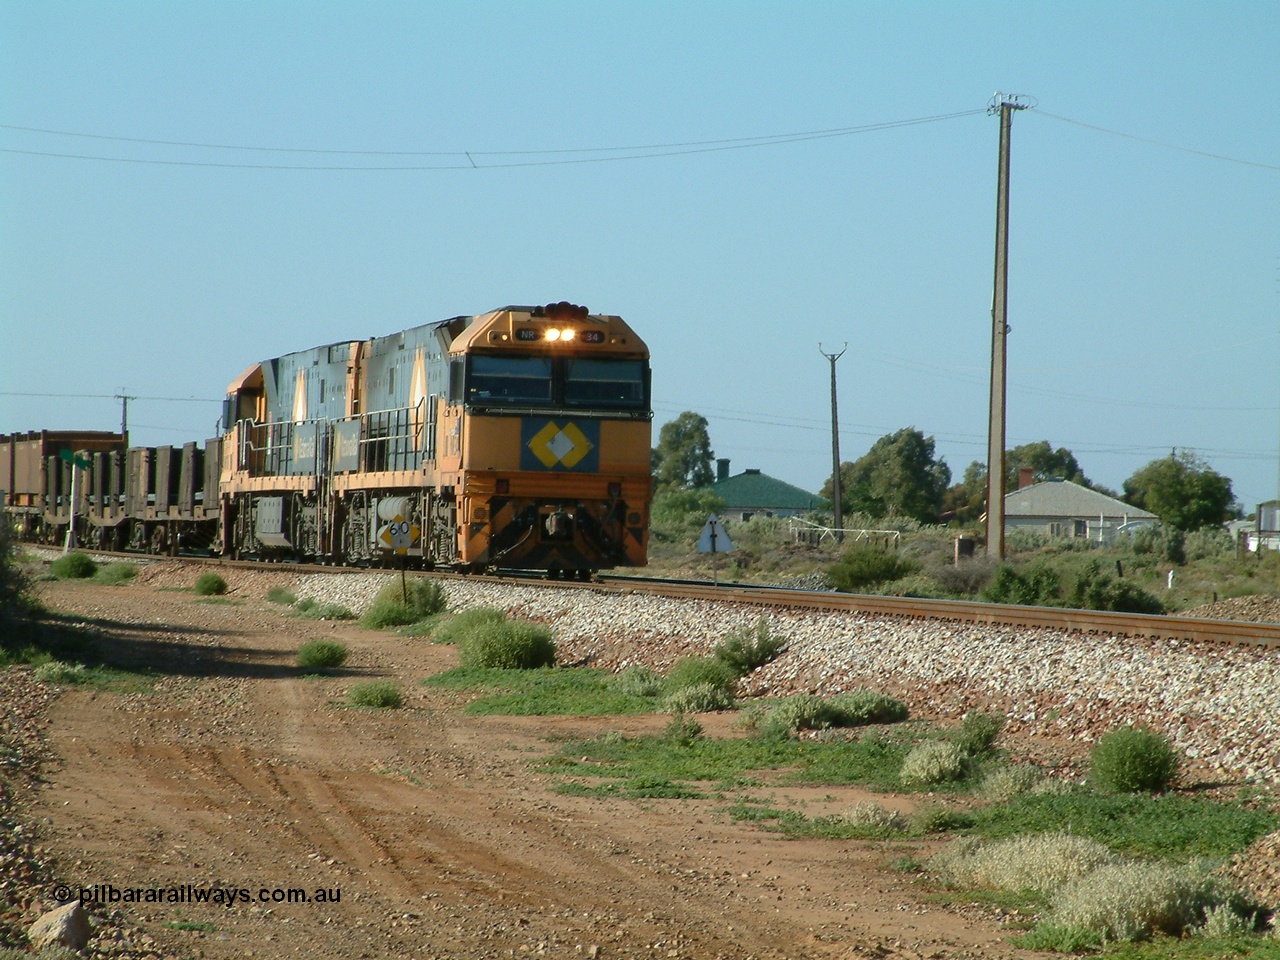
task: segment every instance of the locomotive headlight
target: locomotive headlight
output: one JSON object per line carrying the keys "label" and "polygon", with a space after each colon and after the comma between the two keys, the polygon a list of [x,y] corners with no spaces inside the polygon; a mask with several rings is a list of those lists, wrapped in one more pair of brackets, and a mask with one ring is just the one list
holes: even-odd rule
{"label": "locomotive headlight", "polygon": [[575,339],[575,331],[571,329],[548,328],[545,333],[545,339],[548,341],[563,341],[567,342]]}
{"label": "locomotive headlight", "polygon": [[566,341],[570,341],[574,339],[575,335],[575,331],[572,329],[566,329],[561,332],[561,340]]}
{"label": "locomotive headlight", "polygon": [[560,339],[561,335],[561,331],[553,328],[547,330],[545,334],[546,341],[556,341]]}

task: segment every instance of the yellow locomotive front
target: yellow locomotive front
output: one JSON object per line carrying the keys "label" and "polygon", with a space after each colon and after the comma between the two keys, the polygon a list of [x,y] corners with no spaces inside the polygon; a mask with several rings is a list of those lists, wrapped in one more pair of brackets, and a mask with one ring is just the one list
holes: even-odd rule
{"label": "yellow locomotive front", "polygon": [[586,308],[562,302],[544,307],[507,307],[475,318],[450,344],[449,398],[438,428],[440,477],[457,492],[459,562],[474,567],[534,568],[571,575],[608,567],[645,565],[647,557],[651,429],[649,354],[645,345],[619,316],[591,315]]}

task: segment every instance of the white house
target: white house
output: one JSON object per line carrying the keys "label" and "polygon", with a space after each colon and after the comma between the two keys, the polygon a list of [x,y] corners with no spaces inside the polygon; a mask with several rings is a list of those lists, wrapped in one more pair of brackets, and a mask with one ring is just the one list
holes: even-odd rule
{"label": "white house", "polygon": [[1024,486],[1005,496],[1005,533],[1017,530],[1029,531],[1053,538],[1083,538],[1106,543],[1112,542],[1119,533],[1158,523],[1156,515],[1099,492],[1066,480],[1054,479]]}

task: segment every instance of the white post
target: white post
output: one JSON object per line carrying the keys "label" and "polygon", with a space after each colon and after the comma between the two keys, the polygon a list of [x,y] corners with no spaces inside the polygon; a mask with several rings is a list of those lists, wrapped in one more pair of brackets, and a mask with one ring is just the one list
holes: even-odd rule
{"label": "white post", "polygon": [[75,530],[78,468],[73,458],[71,465],[72,469],[72,479],[70,497],[69,524],[64,546],[64,555],[75,545]]}

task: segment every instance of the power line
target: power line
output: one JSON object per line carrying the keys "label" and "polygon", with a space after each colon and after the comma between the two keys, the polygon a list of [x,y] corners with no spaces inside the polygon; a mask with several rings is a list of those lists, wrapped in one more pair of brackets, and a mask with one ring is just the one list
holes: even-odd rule
{"label": "power line", "polygon": [[[115,157],[7,148],[0,148],[3,153],[105,162],[157,165],[293,171],[431,171],[457,169],[498,169],[639,160],[764,147],[843,137],[938,122],[983,114],[982,109],[830,129],[739,138],[625,146],[493,151],[463,150],[430,152],[426,151],[327,150],[291,147],[269,147],[158,140],[93,134],[0,124],[1,129],[129,143],[187,148],[296,154],[382,157],[393,156],[420,157],[457,157],[457,163],[417,165],[316,165],[245,163],[226,161]],[[474,158],[533,156],[558,157],[553,159],[476,163]],[[620,156],[579,156],[564,159],[565,154],[609,154],[624,154]]]}
{"label": "power line", "polygon": [[[118,394],[56,393],[24,392],[18,391],[0,391],[0,396],[54,398],[97,399],[120,399],[122,395]],[[130,400],[138,399],[152,401],[210,403],[222,403],[221,399],[214,399],[191,397],[168,397],[129,395]]]}
{"label": "power line", "polygon": [[1261,169],[1280,172],[1280,166],[1262,163],[1210,152],[1114,130],[1040,110],[1034,110],[1032,115],[1039,115],[1094,131],[1176,151],[1188,153],[1211,159],[1254,167]]}

